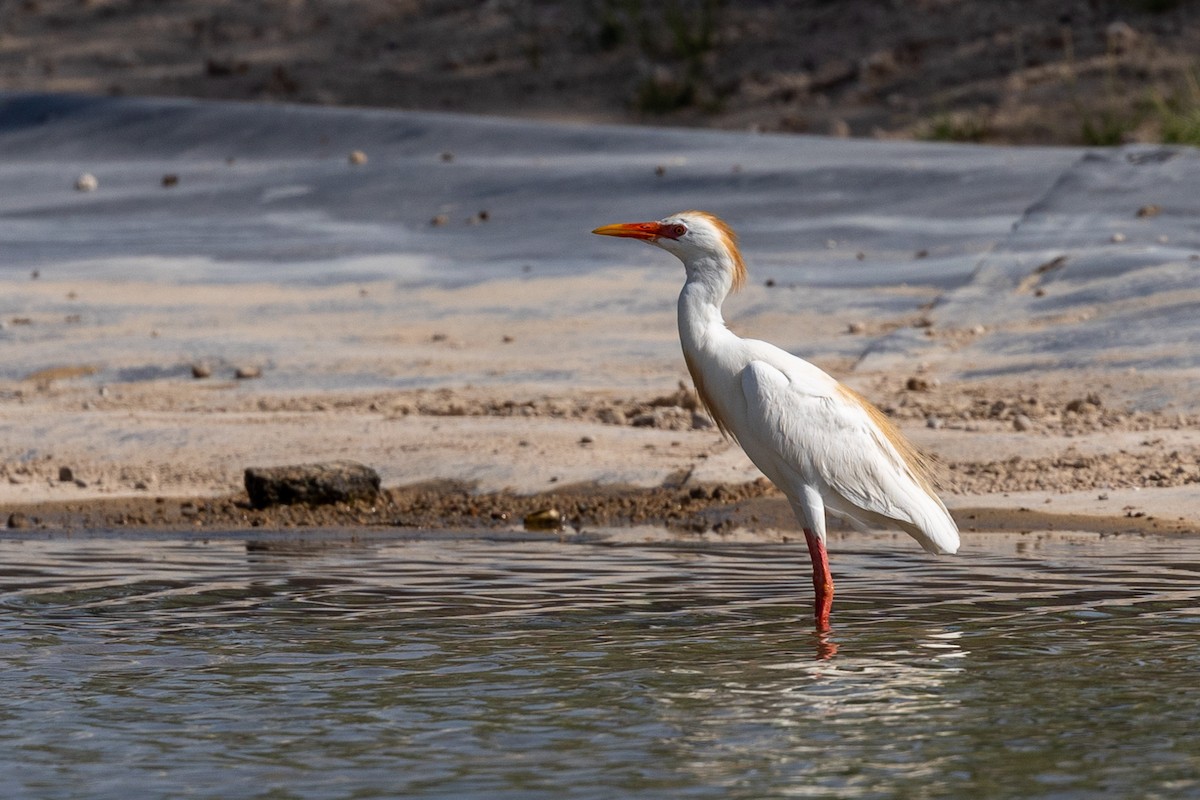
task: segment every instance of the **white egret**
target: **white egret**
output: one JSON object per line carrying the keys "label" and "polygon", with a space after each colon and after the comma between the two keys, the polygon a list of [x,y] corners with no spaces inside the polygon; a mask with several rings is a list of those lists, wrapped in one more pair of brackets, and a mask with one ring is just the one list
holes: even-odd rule
{"label": "white egret", "polygon": [[658,221],[616,224],[596,228],[592,233],[641,240],[665,250],[683,261],[687,278],[678,300],[678,326],[684,358],[701,400],[721,431],[740,445],[757,467],[785,494],[804,531],[813,567],[816,626],[827,631],[834,589],[826,548],[826,512],[862,528],[898,528],[913,536],[928,552],[955,553],[959,546],[958,528],[932,487],[928,460],[906,441],[891,421],[868,401],[815,366],[767,342],[740,338],[727,328],[720,309],[726,297],[745,282],[745,268],[735,234],[724,221],[706,212],[686,211]]}

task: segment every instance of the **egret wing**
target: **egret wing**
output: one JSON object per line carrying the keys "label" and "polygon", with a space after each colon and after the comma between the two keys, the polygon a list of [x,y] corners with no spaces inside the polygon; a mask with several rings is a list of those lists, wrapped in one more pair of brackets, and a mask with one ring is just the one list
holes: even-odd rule
{"label": "egret wing", "polygon": [[754,443],[742,442],[753,460],[757,454],[772,461],[776,472],[791,473],[800,485],[819,486],[829,507],[869,524],[890,524],[908,532],[929,549],[952,552],[958,545],[957,529],[942,504],[908,463],[860,399],[818,369],[797,359],[799,366],[779,366],[763,361],[752,361],[743,372],[742,381]]}

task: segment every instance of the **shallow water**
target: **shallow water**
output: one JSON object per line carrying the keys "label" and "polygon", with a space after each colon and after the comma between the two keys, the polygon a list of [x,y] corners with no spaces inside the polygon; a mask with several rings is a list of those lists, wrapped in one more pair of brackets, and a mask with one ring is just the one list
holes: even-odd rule
{"label": "shallow water", "polygon": [[804,544],[700,546],[583,544],[548,541],[374,539],[362,538],[28,538],[0,541],[0,785],[6,798],[298,797],[519,798],[1023,797],[1192,797],[1200,795],[1200,540],[1082,535],[979,536],[968,540],[960,557],[933,559],[904,539],[853,536],[831,540],[838,594],[832,634],[823,640],[812,633]]}

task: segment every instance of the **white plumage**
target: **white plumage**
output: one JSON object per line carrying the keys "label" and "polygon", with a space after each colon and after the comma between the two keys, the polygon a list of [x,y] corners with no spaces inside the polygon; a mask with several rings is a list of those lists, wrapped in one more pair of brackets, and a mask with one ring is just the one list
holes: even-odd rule
{"label": "white plumage", "polygon": [[805,533],[813,560],[817,626],[826,630],[833,589],[826,556],[826,512],[843,518],[860,528],[900,528],[914,537],[928,552],[955,553],[960,543],[957,526],[932,488],[926,461],[874,406],[815,366],[768,343],[738,337],[726,328],[720,309],[725,297],[745,281],[745,268],[733,232],[723,221],[706,212],[688,211],[654,222],[617,224],[597,228],[594,233],[642,240],[675,254],[684,264],[687,276],[678,304],[679,333],[684,357],[701,399],[722,431],[737,441],[757,467],[786,495]]}

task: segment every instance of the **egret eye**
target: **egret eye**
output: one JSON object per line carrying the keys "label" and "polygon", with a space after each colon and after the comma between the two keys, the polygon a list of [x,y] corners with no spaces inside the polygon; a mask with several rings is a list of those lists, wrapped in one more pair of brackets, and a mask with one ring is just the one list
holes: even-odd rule
{"label": "egret eye", "polygon": [[682,224],[676,224],[671,227],[671,233],[672,237],[677,239],[686,234],[688,229]]}

